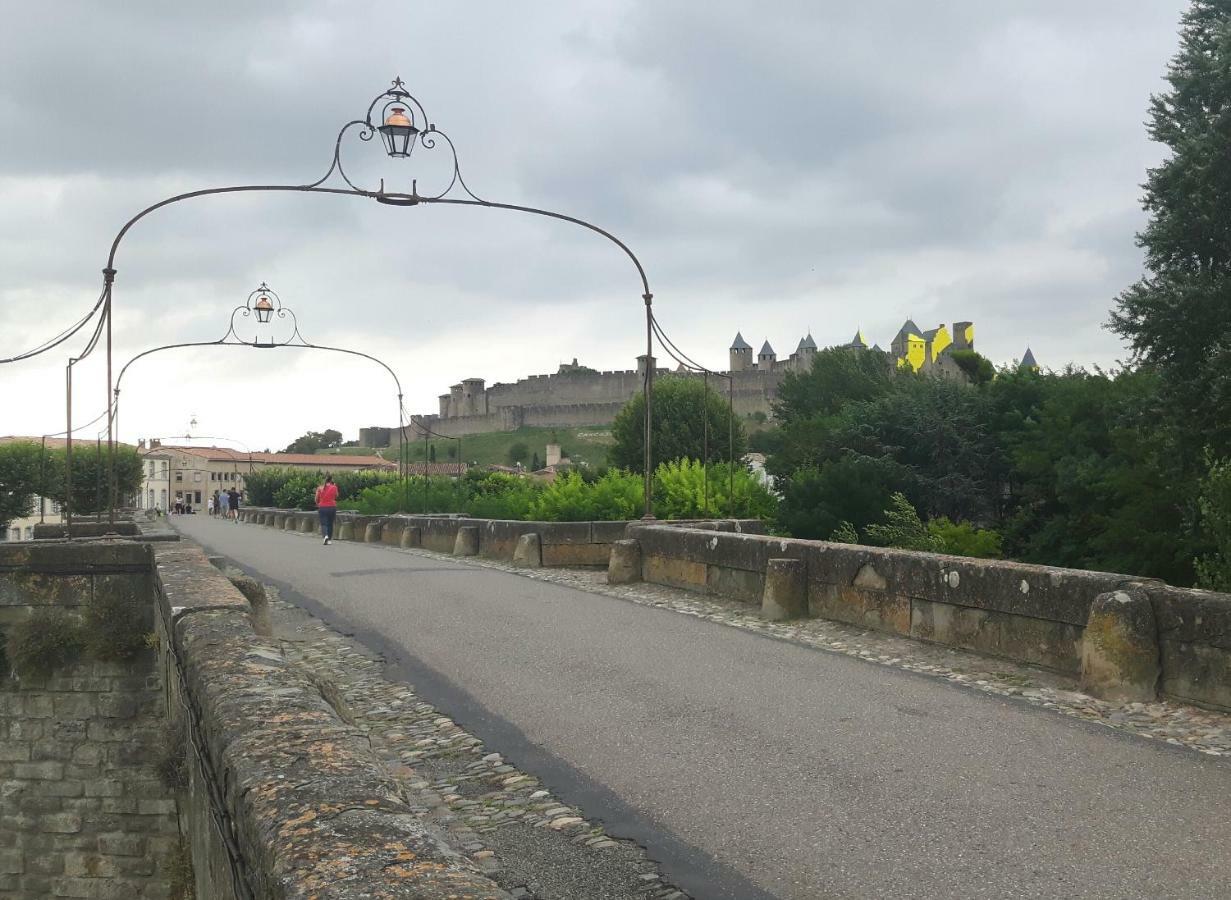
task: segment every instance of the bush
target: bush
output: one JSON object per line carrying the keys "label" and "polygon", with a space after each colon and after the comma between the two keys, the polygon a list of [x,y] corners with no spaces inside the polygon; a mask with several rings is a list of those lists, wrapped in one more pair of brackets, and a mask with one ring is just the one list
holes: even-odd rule
{"label": "bush", "polygon": [[937,540],[941,552],[952,555],[992,559],[1003,558],[1002,539],[1000,533],[989,529],[979,529],[967,522],[954,522],[945,517],[930,520],[927,524],[929,533]]}
{"label": "bush", "polygon": [[[730,466],[726,463],[709,466],[709,495],[708,516],[720,516],[769,518],[776,512],[776,501],[764,486],[743,466],[737,465],[732,479]],[[706,469],[698,460],[680,460],[660,465],[655,474],[655,516],[666,519],[693,519],[706,517]]]}
{"label": "bush", "polygon": [[82,620],[84,647],[94,658],[105,661],[119,661],[131,659],[148,646],[147,636],[152,628],[152,609],[135,595],[96,591],[84,606]]}
{"label": "bush", "polygon": [[896,491],[891,497],[889,506],[885,511],[883,524],[873,524],[868,526],[865,531],[868,540],[872,545],[919,551],[939,552],[941,548],[941,540],[933,535],[922,521],[914,507],[904,495]]}
{"label": "bush", "polygon": [[1196,559],[1197,586],[1211,590],[1226,591],[1231,590],[1231,460],[1209,460],[1208,472],[1201,483],[1198,504],[1202,527],[1208,540],[1212,545],[1212,550]]}
{"label": "bush", "polygon": [[6,640],[6,652],[14,671],[21,677],[45,677],[57,670],[73,664],[80,658],[84,646],[81,626],[76,618],[63,609],[52,607],[34,608],[29,616],[10,627]]}

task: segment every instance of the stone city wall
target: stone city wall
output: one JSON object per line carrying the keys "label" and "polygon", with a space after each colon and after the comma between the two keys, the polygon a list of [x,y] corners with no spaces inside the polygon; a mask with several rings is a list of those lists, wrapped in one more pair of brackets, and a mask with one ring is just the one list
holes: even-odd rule
{"label": "stone city wall", "polygon": [[764,598],[769,560],[794,560],[802,579],[802,613],[1038,665],[1094,681],[1110,665],[1112,682],[1136,681],[1142,692],[1223,709],[1231,709],[1231,595],[1171,587],[1161,582],[1123,575],[858,546],[632,523],[627,536],[636,543],[643,580],[760,604]]}
{"label": "stone city wall", "polygon": [[186,711],[189,784],[183,793],[199,897],[221,900],[250,895],[259,898],[420,898],[424,900],[508,897],[494,883],[466,867],[465,860],[441,843],[413,813],[363,735],[347,725],[326,699],[319,681],[284,658],[277,640],[254,631],[249,602],[193,543],[160,544],[155,556],[164,668],[174,701]]}
{"label": "stone city wall", "polygon": [[[29,900],[51,897],[169,897],[179,848],[175,800],[155,772],[164,721],[164,701],[153,651],[144,651],[128,662],[102,662],[88,658],[44,676],[15,676],[8,665],[0,674],[0,897]],[[7,632],[37,612],[56,607],[77,618],[88,603],[123,601],[145,606],[147,631],[153,630],[150,547],[128,542],[50,543],[0,544],[0,632]]]}

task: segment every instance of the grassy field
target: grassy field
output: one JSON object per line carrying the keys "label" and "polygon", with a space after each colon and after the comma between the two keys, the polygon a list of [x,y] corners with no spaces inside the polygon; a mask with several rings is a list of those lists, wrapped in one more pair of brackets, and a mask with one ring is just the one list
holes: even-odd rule
{"label": "grassy field", "polygon": [[[524,444],[527,449],[526,465],[530,464],[532,455],[537,453],[540,465],[544,465],[546,444],[554,439],[561,444],[564,451],[574,462],[584,462],[596,467],[607,465],[607,450],[612,442],[609,426],[585,426],[577,428],[551,428],[525,427],[516,431],[470,435],[461,437],[461,453],[466,462],[482,465],[498,464],[510,465],[509,450],[518,444]],[[455,458],[449,453],[457,442],[446,438],[434,438],[437,462],[448,462]],[[318,451],[322,454],[369,455],[375,452],[372,448],[347,447],[336,450]],[[423,441],[417,441],[409,448],[409,458],[413,461],[423,460],[424,455]],[[395,452],[382,454],[388,458],[397,458]]]}

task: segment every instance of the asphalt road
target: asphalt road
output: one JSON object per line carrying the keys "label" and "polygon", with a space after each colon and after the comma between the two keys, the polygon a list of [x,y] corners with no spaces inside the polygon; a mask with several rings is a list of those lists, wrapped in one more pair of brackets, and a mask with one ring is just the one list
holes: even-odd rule
{"label": "asphalt road", "polygon": [[680,885],[700,898],[959,897],[965,898],[1052,897],[1231,897],[1231,764],[899,670],[783,642],[690,617],[498,571],[373,545],[340,543],[325,547],[309,536],[198,517],[172,520],[184,533],[283,590],[285,595],[381,651],[428,700],[617,834],[639,839]]}

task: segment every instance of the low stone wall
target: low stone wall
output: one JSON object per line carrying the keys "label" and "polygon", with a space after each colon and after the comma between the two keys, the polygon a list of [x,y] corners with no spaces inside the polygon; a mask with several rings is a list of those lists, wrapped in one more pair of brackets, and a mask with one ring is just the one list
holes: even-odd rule
{"label": "low stone wall", "polygon": [[[167,897],[171,889],[179,842],[175,800],[155,774],[164,721],[161,683],[153,652],[145,651],[125,662],[102,662],[86,658],[47,676],[18,678],[0,670],[0,897],[29,900],[51,897]],[[144,601],[151,597],[151,547],[127,542],[93,542],[81,544],[49,543],[0,544],[0,632],[5,632],[40,609],[55,607],[77,616],[85,604],[98,600]],[[147,630],[153,629],[153,605],[146,604]]]}
{"label": "low stone wall", "polygon": [[1177,588],[1131,576],[821,542],[772,538],[760,535],[716,533],[712,530],[631,523],[627,535],[638,542],[643,580],[760,604],[765,590],[765,574],[769,559],[799,559],[805,567],[807,610],[812,615],[1030,663],[1075,675],[1082,674],[1083,643],[1095,598],[1136,585],[1148,594],[1157,631],[1154,640],[1161,675],[1156,688],[1167,697],[1231,710],[1231,595]]}
{"label": "low stone wall", "polygon": [[325,699],[319,682],[285,660],[276,641],[255,634],[247,600],[194,544],[159,544],[156,573],[163,663],[173,700],[188,719],[189,785],[183,793],[199,898],[226,900],[245,895],[236,884],[259,898],[473,898],[502,898],[507,896],[429,833],[407,804],[362,734],[347,726]]}
{"label": "low stone wall", "polygon": [[[519,539],[525,534],[538,534],[541,548],[541,565],[548,567],[607,567],[613,543],[622,539],[630,521],[558,522],[536,522],[471,518],[460,515],[415,515],[363,516],[349,511],[339,511],[335,527],[335,539],[386,543],[392,546],[420,547],[442,553],[454,553],[459,529],[467,527],[478,527],[478,556],[511,563]],[[316,513],[250,506],[241,512],[243,521],[291,530],[311,530],[289,528],[287,523],[316,523]],[[758,520],[712,520],[701,523],[684,522],[670,523],[673,527],[684,525],[736,531],[761,532],[764,525]],[[405,528],[415,529],[410,542],[403,541]]]}

